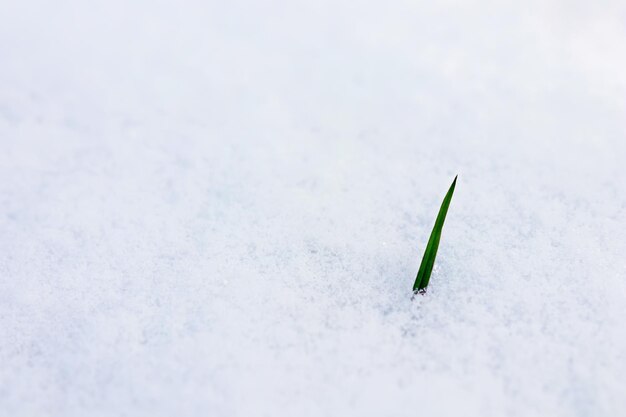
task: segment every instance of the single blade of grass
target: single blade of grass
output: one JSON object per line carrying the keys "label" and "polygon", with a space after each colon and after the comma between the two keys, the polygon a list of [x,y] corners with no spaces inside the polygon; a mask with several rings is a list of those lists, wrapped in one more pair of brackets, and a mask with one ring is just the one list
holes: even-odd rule
{"label": "single blade of grass", "polygon": [[446,216],[456,184],[457,176],[456,176],[448,191],[443,201],[438,214],[425,251],[419,269],[413,288],[413,293],[425,293],[426,289],[428,285],[434,264],[439,244],[444,223]]}

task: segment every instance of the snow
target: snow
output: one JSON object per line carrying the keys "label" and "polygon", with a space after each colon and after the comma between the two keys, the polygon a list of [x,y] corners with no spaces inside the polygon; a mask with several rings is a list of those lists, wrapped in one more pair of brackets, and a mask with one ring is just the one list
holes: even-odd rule
{"label": "snow", "polygon": [[[626,416],[626,181],[622,175],[626,159],[626,5],[620,1],[438,2],[405,0],[377,1],[54,1],[3,1],[0,26],[0,416]],[[448,215],[428,295],[411,300],[411,287],[442,197],[456,173],[460,176]]]}

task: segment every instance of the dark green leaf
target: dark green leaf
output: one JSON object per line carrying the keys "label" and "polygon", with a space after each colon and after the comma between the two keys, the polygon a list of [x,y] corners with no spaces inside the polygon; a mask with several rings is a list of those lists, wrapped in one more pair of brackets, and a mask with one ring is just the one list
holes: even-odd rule
{"label": "dark green leaf", "polygon": [[426,288],[428,285],[434,264],[439,244],[444,223],[450,202],[455,188],[457,178],[456,176],[443,201],[438,214],[425,251],[413,288],[414,293],[421,292],[425,292]]}

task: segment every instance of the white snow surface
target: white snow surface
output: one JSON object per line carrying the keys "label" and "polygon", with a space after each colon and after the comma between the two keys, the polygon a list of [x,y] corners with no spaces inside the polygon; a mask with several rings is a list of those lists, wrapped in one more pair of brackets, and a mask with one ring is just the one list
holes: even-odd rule
{"label": "white snow surface", "polygon": [[[552,416],[626,417],[626,104],[626,6],[623,1],[326,1],[0,0],[0,416]],[[411,300],[411,288],[441,200],[456,173],[459,179],[448,215],[428,295]]]}

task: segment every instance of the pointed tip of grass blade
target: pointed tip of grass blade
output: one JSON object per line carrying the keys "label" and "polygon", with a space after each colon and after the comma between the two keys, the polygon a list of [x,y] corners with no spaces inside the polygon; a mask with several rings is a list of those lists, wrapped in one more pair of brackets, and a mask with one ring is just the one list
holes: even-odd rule
{"label": "pointed tip of grass blade", "polygon": [[457,173],[454,178],[452,183],[450,187],[450,189],[454,189],[455,186],[457,181],[458,175]]}
{"label": "pointed tip of grass blade", "polygon": [[458,176],[457,173],[443,201],[438,214],[425,251],[420,266],[413,288],[413,293],[424,292],[428,285],[434,264],[445,219],[455,187]]}

